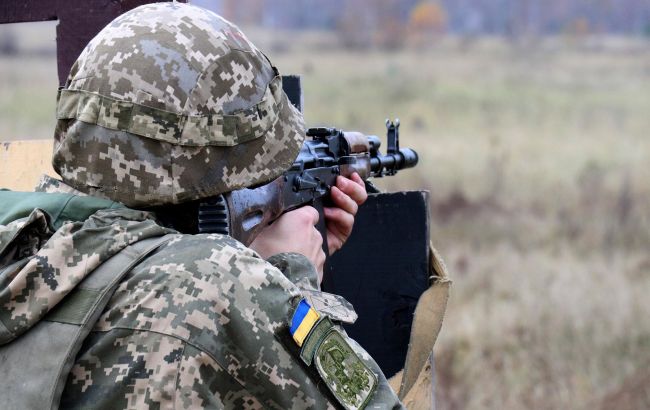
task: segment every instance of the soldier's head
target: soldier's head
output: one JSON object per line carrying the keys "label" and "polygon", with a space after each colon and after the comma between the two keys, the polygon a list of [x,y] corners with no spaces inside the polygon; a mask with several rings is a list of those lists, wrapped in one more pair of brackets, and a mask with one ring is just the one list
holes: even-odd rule
{"label": "soldier's head", "polygon": [[265,183],[279,176],[295,159],[304,138],[304,126],[301,114],[291,105],[283,91],[279,73],[266,57],[243,34],[238,28],[210,11],[184,4],[158,3],[139,7],[120,16],[103,29],[85,48],[72,68],[65,86],[58,97],[53,166],[66,183],[83,192],[116,200],[133,207],[172,204],[208,197],[244,187]]}

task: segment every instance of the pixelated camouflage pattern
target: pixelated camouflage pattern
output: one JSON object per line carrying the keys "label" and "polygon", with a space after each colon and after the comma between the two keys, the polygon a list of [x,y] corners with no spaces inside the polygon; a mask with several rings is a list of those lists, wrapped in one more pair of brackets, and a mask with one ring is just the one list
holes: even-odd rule
{"label": "pixelated camouflage pattern", "polygon": [[300,288],[302,296],[306,299],[309,304],[320,313],[326,315],[335,320],[346,323],[354,323],[358,317],[351,303],[341,296],[321,291],[317,281],[317,277],[312,274],[311,269],[311,264],[303,255],[295,253],[281,253],[270,257],[267,261],[284,273],[294,284]]}
{"label": "pixelated camouflage pattern", "polygon": [[[16,270],[22,268],[22,264],[26,263],[25,258],[35,254],[53,233],[49,228],[48,220],[46,214],[40,210],[35,210],[27,217],[14,221],[7,225],[0,225],[0,266],[8,266],[15,263],[19,264],[13,267]],[[3,289],[9,279],[9,273],[3,272],[0,283]]]}
{"label": "pixelated camouflage pattern", "polygon": [[69,222],[53,233],[49,231],[48,218],[41,210],[35,209],[29,216],[0,227],[0,258],[2,262],[0,280],[0,320],[7,332],[0,335],[0,344],[6,343],[24,332],[40,320],[84,278],[106,260],[130,244],[148,237],[161,235],[170,231],[157,225],[147,213],[125,209],[118,213],[113,210],[101,210],[84,222]]}
{"label": "pixelated camouflage pattern", "polygon": [[290,104],[282,89],[281,78],[268,60],[235,26],[209,11],[185,4],[158,3],[138,7],[117,18],[100,32],[85,48],[72,68],[66,86],[59,92],[53,166],[67,184],[83,192],[118,201],[134,207],[184,202],[270,181],[278,176],[290,166],[297,155],[304,138],[303,116]]}
{"label": "pixelated camouflage pattern", "polygon": [[[68,409],[91,405],[98,408],[174,407],[179,408],[275,408],[280,409],[337,408],[337,401],[325,391],[321,377],[299,359],[299,351],[290,337],[289,322],[298,301],[302,298],[301,291],[281,272],[229,237],[214,235],[179,235],[134,269],[121,284],[95,328],[93,336],[87,340],[69,377],[62,405]],[[381,409],[399,404],[389,387],[382,396],[371,396]],[[377,366],[365,353],[357,356],[386,384]],[[332,380],[335,389],[345,389]]]}
{"label": "pixelated camouflage pattern", "polygon": [[37,183],[35,190],[36,192],[55,193],[66,193],[75,195],[80,196],[87,196],[87,194],[73,188],[59,180],[50,176],[46,174],[43,174]]}
{"label": "pixelated camouflage pattern", "polygon": [[[68,378],[61,402],[61,408],[150,408],[305,409],[340,408],[340,403],[330,391],[348,391],[332,378],[328,387],[314,365],[308,366],[300,359],[300,349],[291,338],[289,323],[304,291],[316,292],[317,272],[305,257],[297,254],[280,254],[273,258],[279,265],[273,266],[232,238],[220,235],[176,235],[171,240],[133,268],[123,279],[91,334],[85,341]],[[46,216],[36,210],[31,217],[0,228],[1,261],[0,292],[0,323],[12,331],[4,339],[15,337],[44,315],[79,277],[86,276],[102,261],[134,241],[170,232],[154,224],[147,213],[125,209],[100,210],[86,221],[71,222],[55,232],[48,232]],[[369,398],[368,408],[401,408],[400,403],[377,365],[363,349],[346,336],[343,329],[335,325],[354,352],[379,381]],[[302,290],[293,280],[310,288]],[[38,266],[26,268],[36,260]]]}
{"label": "pixelated camouflage pattern", "polygon": [[318,278],[312,274],[312,264],[302,254],[286,252],[274,255],[267,259],[268,262],[284,273],[284,275],[290,279],[292,283],[299,287],[303,293],[306,291],[319,291],[320,289],[318,282]]}

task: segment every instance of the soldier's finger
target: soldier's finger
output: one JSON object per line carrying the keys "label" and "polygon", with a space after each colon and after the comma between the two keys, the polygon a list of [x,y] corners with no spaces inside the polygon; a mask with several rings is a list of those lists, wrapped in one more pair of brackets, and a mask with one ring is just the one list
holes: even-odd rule
{"label": "soldier's finger", "polygon": [[315,228],[313,228],[312,233],[312,242],[317,245],[316,252],[312,260],[316,269],[319,274],[322,274],[326,256],[322,248],[323,238],[319,231]]}
{"label": "soldier's finger", "polygon": [[316,225],[318,222],[319,218],[319,214],[317,210],[313,207],[311,206],[306,206],[299,208],[292,212],[299,212],[305,219],[305,223],[307,223],[311,225]]}
{"label": "soldier's finger", "polygon": [[329,254],[331,255],[340,249],[347,240],[351,233],[354,221],[354,217],[350,214],[339,208],[328,208],[324,208],[324,212],[327,223],[327,237]]}
{"label": "soldier's finger", "polygon": [[317,247],[322,250],[323,238],[320,232],[314,227],[313,226],[312,233],[312,241],[318,245]]}
{"label": "soldier's finger", "polygon": [[[355,216],[358,210],[358,205],[356,201],[349,195],[345,193],[340,189],[336,186],[331,188],[331,195],[334,205],[351,214]],[[351,185],[353,183],[348,183]]]}
{"label": "soldier's finger", "polygon": [[354,173],[350,179],[340,176],[337,179],[337,187],[342,191],[349,196],[359,205],[363,203],[367,198],[367,193],[365,189],[365,183],[361,179],[357,173]]}
{"label": "soldier's finger", "polygon": [[354,216],[351,214],[339,208],[324,207],[324,213],[327,223],[328,231],[335,235],[339,239],[344,242],[351,232],[354,224]]}
{"label": "soldier's finger", "polygon": [[359,174],[355,172],[351,175],[350,179],[359,185],[364,188],[364,192],[365,190],[365,183],[359,175]]}

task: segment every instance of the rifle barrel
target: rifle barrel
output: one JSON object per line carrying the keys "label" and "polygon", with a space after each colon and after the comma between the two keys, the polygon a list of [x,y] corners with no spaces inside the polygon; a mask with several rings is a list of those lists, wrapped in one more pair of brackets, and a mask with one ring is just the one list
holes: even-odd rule
{"label": "rifle barrel", "polygon": [[395,153],[371,157],[370,161],[371,171],[374,176],[380,177],[384,175],[393,175],[399,170],[416,166],[418,162],[418,156],[416,152],[409,148],[404,148]]}

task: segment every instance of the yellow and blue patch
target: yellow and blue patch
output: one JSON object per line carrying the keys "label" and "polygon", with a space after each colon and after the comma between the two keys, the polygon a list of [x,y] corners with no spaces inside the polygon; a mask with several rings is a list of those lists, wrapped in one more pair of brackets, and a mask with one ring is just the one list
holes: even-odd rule
{"label": "yellow and blue patch", "polygon": [[303,299],[296,308],[291,323],[290,331],[297,345],[301,347],[305,339],[313,327],[320,317],[317,311],[314,309]]}

